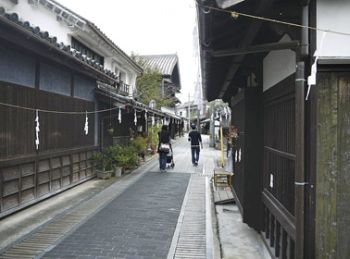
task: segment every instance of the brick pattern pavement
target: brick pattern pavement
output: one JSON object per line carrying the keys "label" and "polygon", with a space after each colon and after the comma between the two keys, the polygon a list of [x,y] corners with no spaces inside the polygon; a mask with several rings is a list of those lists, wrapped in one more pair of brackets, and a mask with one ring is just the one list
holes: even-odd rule
{"label": "brick pattern pavement", "polygon": [[139,258],[166,258],[168,252],[190,176],[187,174],[161,174],[157,172],[149,172],[99,212],[82,225],[75,231],[50,251],[45,254],[42,258],[126,258],[124,259]]}

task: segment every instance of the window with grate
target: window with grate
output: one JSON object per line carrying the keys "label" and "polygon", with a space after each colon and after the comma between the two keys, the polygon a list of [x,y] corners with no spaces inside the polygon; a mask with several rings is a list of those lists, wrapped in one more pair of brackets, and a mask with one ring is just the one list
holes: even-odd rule
{"label": "window with grate", "polygon": [[72,48],[78,51],[82,54],[87,56],[89,58],[96,61],[98,63],[103,66],[104,64],[104,57],[103,57],[95,52],[85,45],[74,38],[72,36],[72,40],[71,44]]}

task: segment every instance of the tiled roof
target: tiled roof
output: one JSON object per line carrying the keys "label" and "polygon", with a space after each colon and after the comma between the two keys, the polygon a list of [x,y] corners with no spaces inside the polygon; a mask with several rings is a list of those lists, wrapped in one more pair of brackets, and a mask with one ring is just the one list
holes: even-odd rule
{"label": "tiled roof", "polygon": [[62,52],[70,56],[78,61],[82,62],[91,67],[93,70],[98,71],[111,79],[115,81],[119,80],[117,75],[113,72],[104,68],[104,67],[97,62],[93,60],[82,54],[74,49],[72,49],[70,45],[66,45],[62,43],[58,43],[56,36],[50,36],[49,32],[45,31],[41,31],[40,27],[36,26],[31,26],[29,21],[21,21],[17,13],[6,13],[4,8],[0,6],[0,22],[3,22],[14,25],[18,28],[33,36],[34,38],[43,42],[50,45],[57,50]]}
{"label": "tiled roof", "polygon": [[178,58],[176,54],[169,54],[167,55],[144,55],[138,56],[144,64],[143,66],[144,68],[148,68],[159,71],[162,75],[172,75],[173,71],[175,67],[178,62]]}
{"label": "tiled roof", "polygon": [[[56,5],[63,9],[68,11],[74,15],[76,17],[80,19],[94,29],[97,34],[102,38],[115,50],[124,58],[125,58],[128,63],[141,73],[142,72],[142,68],[135,62],[121,49],[104,33],[100,29],[97,25],[83,17],[71,10],[54,0],[49,0],[51,3]],[[80,29],[82,27],[78,26],[79,30]],[[54,12],[56,10],[50,9]]]}
{"label": "tiled roof", "polygon": [[121,49],[104,33],[100,30],[100,28],[93,23],[89,21],[86,22],[104,39],[120,54],[124,57],[129,64],[130,64],[137,70],[141,73],[143,69],[133,60]]}

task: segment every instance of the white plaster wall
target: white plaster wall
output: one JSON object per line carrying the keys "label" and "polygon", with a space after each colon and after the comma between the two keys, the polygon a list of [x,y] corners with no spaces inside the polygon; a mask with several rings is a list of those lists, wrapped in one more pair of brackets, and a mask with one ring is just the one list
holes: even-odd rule
{"label": "white plaster wall", "polygon": [[0,6],[3,6],[8,13],[16,12],[22,21],[28,21],[33,26],[39,26],[42,31],[48,31],[51,37],[56,36],[58,42],[62,42],[66,45],[71,45],[71,36],[75,37],[87,46],[99,54],[103,56],[105,61],[104,66],[107,70],[115,71],[114,69],[117,63],[118,69],[126,73],[126,83],[130,85],[130,95],[132,95],[135,84],[137,74],[131,66],[126,63],[126,60],[110,48],[105,45],[100,43],[104,41],[95,33],[90,31],[88,27],[84,28],[84,31],[69,28],[67,24],[63,21],[57,21],[56,14],[46,8],[40,4],[34,5],[28,4],[28,0],[20,0],[17,5],[7,0],[0,0]]}
{"label": "white plaster wall", "polygon": [[[350,34],[350,0],[317,0],[317,27],[319,28],[343,32]],[[320,58],[319,62],[322,63],[322,59],[326,63],[349,63],[350,57],[350,36],[340,35],[335,34],[331,33],[327,33],[324,39],[323,46],[322,50],[320,47],[323,32],[319,31],[317,33],[317,47],[319,51]]]}
{"label": "white plaster wall", "polygon": [[[70,37],[67,35],[70,33],[70,29],[62,22],[58,22],[55,15],[50,11],[41,5],[40,4],[36,5],[30,5],[27,1],[18,1],[18,4],[11,7],[5,6],[5,11],[10,13],[15,12],[19,15],[19,19],[23,21],[28,21],[33,26],[39,26],[41,30],[49,32],[50,36],[53,37],[53,36],[57,37],[57,42],[62,42],[67,45],[70,44]],[[0,0],[0,5],[3,5],[4,2],[8,2],[5,0]]]}
{"label": "white plaster wall", "polygon": [[[296,72],[296,55],[294,51],[288,50],[279,50],[275,51],[272,51],[264,58],[263,63],[263,91],[265,91],[272,87],[282,80]],[[286,42],[291,40],[289,36],[285,35],[279,42]]]}

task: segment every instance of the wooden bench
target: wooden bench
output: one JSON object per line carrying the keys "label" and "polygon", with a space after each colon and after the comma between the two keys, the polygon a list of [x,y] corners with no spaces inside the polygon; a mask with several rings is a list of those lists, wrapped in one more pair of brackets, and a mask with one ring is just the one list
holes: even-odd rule
{"label": "wooden bench", "polygon": [[235,174],[232,172],[226,171],[222,168],[215,168],[214,171],[214,185],[217,186],[231,186],[232,184],[232,176]]}

